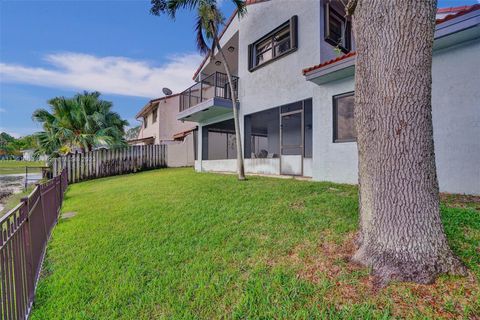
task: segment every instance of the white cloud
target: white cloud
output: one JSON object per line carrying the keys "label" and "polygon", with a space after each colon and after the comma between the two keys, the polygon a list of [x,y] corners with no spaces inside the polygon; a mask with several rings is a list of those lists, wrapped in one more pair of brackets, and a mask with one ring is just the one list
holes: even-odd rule
{"label": "white cloud", "polygon": [[46,55],[45,60],[52,66],[48,68],[38,68],[14,64],[0,63],[0,72],[1,80],[7,82],[23,83],[47,87],[54,87],[81,90],[96,90],[103,93],[154,98],[162,95],[162,87],[169,87],[175,92],[182,91],[192,84],[191,77],[203,58],[197,54],[183,54],[170,57],[163,65],[155,66],[147,61],[135,60],[124,57],[116,57],[112,56],[102,57],[86,54],[68,52]]}

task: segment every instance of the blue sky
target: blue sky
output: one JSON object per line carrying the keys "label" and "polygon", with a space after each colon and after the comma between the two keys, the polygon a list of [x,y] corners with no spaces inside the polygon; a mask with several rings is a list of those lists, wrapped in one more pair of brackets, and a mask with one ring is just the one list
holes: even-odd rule
{"label": "blue sky", "polygon": [[[192,82],[191,78],[202,57],[196,52],[193,28],[194,20],[192,13],[182,11],[174,22],[165,16],[156,17],[149,14],[149,0],[54,0],[46,1],[0,0],[0,130],[18,136],[32,133],[41,129],[30,117],[35,108],[47,107],[46,100],[56,96],[71,96],[80,91],[95,89],[103,93],[103,98],[114,102],[114,109],[135,126],[135,113],[151,98],[160,97],[162,87],[169,87],[175,91],[183,90]],[[439,7],[446,7],[477,3],[477,0],[439,0]],[[222,8],[228,18],[233,9],[228,0],[221,0]]]}

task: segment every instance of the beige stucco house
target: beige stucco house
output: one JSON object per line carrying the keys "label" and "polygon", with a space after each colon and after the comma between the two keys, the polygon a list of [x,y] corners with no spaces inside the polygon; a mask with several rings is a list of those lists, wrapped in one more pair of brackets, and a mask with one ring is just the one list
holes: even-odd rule
{"label": "beige stucco house", "polygon": [[167,164],[172,167],[185,166],[193,166],[195,158],[196,124],[191,122],[184,122],[176,119],[179,109],[179,93],[151,100],[137,113],[136,119],[142,122],[142,124],[137,138],[127,142],[132,145],[168,144],[167,152],[168,156]]}

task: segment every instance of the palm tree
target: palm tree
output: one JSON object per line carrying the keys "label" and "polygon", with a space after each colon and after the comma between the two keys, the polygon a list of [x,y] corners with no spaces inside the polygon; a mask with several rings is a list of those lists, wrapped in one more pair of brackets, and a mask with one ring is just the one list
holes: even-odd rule
{"label": "palm tree", "polygon": [[39,148],[35,151],[37,155],[46,154],[51,157],[55,157],[68,152],[75,148],[79,148],[84,152],[91,151],[95,146],[102,145],[107,145],[113,147],[125,145],[124,134],[124,126],[128,125],[127,121],[121,119],[119,114],[111,111],[112,103],[99,99],[101,93],[97,92],[85,92],[82,94],[77,94],[73,98],[57,97],[48,101],[52,113],[45,109],[36,109],[31,117],[42,124],[44,131],[36,133]]}
{"label": "palm tree", "polygon": [[[237,107],[237,96],[233,84],[230,67],[227,61],[224,53],[220,45],[218,35],[219,26],[223,24],[224,18],[217,5],[217,0],[151,0],[151,13],[157,16],[164,13],[175,19],[176,14],[178,9],[185,9],[196,10],[197,14],[196,21],[196,37],[197,47],[200,52],[206,54],[208,52],[213,60],[215,47],[220,55],[220,59],[224,66],[231,92],[235,131],[237,154],[237,171],[239,180],[245,180],[243,155],[240,131],[239,117]],[[231,0],[236,7],[239,18],[246,13],[245,0]],[[212,42],[209,48],[208,42]]]}

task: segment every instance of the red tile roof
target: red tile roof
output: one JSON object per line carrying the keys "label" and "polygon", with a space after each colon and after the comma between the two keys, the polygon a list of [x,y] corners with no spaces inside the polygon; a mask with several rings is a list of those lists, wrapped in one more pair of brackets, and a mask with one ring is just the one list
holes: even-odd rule
{"label": "red tile roof", "polygon": [[468,9],[472,6],[466,5],[463,6],[452,7],[444,8],[438,8],[437,10],[437,14],[439,14],[451,12],[456,12]]}
{"label": "red tile roof", "polygon": [[[474,4],[476,5],[458,7],[452,8],[444,8],[438,9],[437,13],[438,12],[443,9],[446,10],[451,10],[456,13],[454,13],[446,16],[441,19],[436,19],[436,24],[440,24],[447,21],[452,19],[480,9],[480,4]],[[317,65],[306,68],[302,70],[304,76],[305,75],[310,72],[324,67],[328,65],[333,64],[337,62],[353,56],[357,53],[353,51],[349,53],[333,59],[329,60]],[[462,8],[456,11],[452,9]]]}
{"label": "red tile roof", "polygon": [[[467,6],[463,6],[463,7],[464,8],[458,11],[451,11],[455,13],[453,13],[435,21],[437,22],[435,23],[439,24],[452,19],[480,9],[480,4],[474,4],[476,5]],[[449,9],[454,9],[452,8],[446,8]],[[462,8],[462,7],[456,7],[458,8]],[[437,13],[439,9],[440,10],[439,8],[437,11]],[[450,11],[445,11],[448,12]]]}
{"label": "red tile roof", "polygon": [[330,60],[329,60],[317,65],[303,69],[303,73],[304,75],[309,72],[314,70],[319,69],[326,66],[337,62],[343,60],[347,59],[347,58],[355,56],[356,52],[355,51],[351,51],[353,52],[348,53]]}

